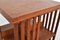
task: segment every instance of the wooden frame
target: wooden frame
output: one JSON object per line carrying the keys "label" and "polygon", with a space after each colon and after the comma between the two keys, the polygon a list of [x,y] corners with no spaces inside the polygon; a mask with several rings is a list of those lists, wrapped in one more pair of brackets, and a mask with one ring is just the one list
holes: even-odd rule
{"label": "wooden frame", "polygon": [[[54,33],[52,33],[52,30],[53,30],[53,26],[51,32],[49,31],[49,28],[50,28],[50,21],[51,21],[52,11],[55,11],[57,10],[60,9],[60,3],[54,2],[53,1],[42,1],[42,0],[39,1],[36,1],[36,0],[35,1],[29,0],[29,1],[27,0],[23,2],[22,0],[19,1],[17,0],[15,2],[14,0],[11,0],[11,1],[9,0],[9,1],[6,0],[5,2],[4,0],[2,1],[2,0],[0,0],[0,4],[1,6],[0,6],[0,12],[6,17],[6,19],[8,19],[9,22],[13,25],[14,25],[14,28],[13,29],[14,29],[14,40],[20,40],[21,39],[21,40],[39,40],[40,39],[40,40],[46,40],[49,39],[54,36],[54,38],[53,39],[56,37],[54,36],[56,34],[56,31],[55,34]],[[42,23],[40,22],[40,17],[41,15],[44,15],[45,18],[45,14],[47,14],[47,18],[48,18],[48,13],[51,12],[50,21],[49,21],[49,27],[48,30],[46,30],[46,26],[45,26],[45,28],[43,28],[43,23],[44,23],[44,21]],[[55,21],[55,18],[56,18],[56,13],[55,13],[54,21]],[[38,22],[36,22],[36,17],[38,17],[38,20],[37,20]],[[33,23],[31,24],[31,19]],[[44,36],[44,38],[42,38],[42,35]],[[59,22],[59,18],[58,18],[58,22]],[[4,40],[8,40],[8,38]],[[53,22],[53,25],[52,26],[54,25],[54,22]],[[33,2],[35,5],[33,5]],[[47,25],[47,22],[46,22],[46,25]],[[58,23],[57,23],[57,26],[58,26]],[[30,4],[29,2],[31,2]],[[15,6],[15,5],[17,5]],[[58,30],[56,29],[56,30]],[[27,1],[28,1],[28,2]],[[46,4],[45,3],[46,3]],[[44,18],[43,19],[44,19]],[[32,19],[33,19],[33,20]],[[48,20],[48,19],[47,19]],[[47,36],[46,36],[47,35]],[[46,37],[45,36],[46,36]]]}

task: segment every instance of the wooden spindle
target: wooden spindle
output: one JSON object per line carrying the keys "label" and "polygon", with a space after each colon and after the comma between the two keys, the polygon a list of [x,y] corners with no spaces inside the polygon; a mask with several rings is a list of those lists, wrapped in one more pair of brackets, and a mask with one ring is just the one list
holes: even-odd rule
{"label": "wooden spindle", "polygon": [[[50,26],[52,18],[52,13],[54,12],[51,12],[50,17],[48,28],[48,31],[50,31],[49,28],[50,30]],[[49,40],[51,40],[50,38]]]}
{"label": "wooden spindle", "polygon": [[25,22],[23,20],[20,24],[21,36],[21,40],[25,40]]}
{"label": "wooden spindle", "polygon": [[44,24],[45,14],[44,16],[43,14],[43,22],[42,22],[44,26]]}
{"label": "wooden spindle", "polygon": [[40,16],[38,16],[38,20],[37,29],[37,39],[35,40],[39,40],[40,28],[41,25],[39,24],[41,24],[40,19],[41,21]]}
{"label": "wooden spindle", "polygon": [[31,19],[28,19],[26,23],[27,27],[27,40],[30,40],[31,38],[31,34],[30,33],[31,29],[31,25],[30,22],[31,24]]}
{"label": "wooden spindle", "polygon": [[52,25],[51,32],[53,31],[55,19],[56,17],[57,11],[56,9],[55,13]]}
{"label": "wooden spindle", "polygon": [[[57,33],[58,25],[59,25],[59,15],[58,15],[57,23],[56,24],[55,32],[54,33],[55,33],[55,36],[53,37],[53,40],[55,40],[56,34]],[[60,14],[60,13],[59,13]]]}
{"label": "wooden spindle", "polygon": [[32,40],[35,40],[36,38],[36,32],[37,26],[36,21],[36,17],[34,17],[33,20],[33,36]]}
{"label": "wooden spindle", "polygon": [[52,17],[52,13],[54,12],[51,12],[50,17],[48,28],[49,31],[50,28],[51,21]]}
{"label": "wooden spindle", "polygon": [[14,40],[19,40],[19,35],[18,28],[18,24],[14,24]]}
{"label": "wooden spindle", "polygon": [[45,29],[47,27],[48,15],[49,14],[47,14],[45,26]]}

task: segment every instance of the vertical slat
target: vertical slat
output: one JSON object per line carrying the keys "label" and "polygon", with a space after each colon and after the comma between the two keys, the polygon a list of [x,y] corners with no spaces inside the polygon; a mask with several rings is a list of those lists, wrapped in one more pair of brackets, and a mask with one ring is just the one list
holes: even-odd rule
{"label": "vertical slat", "polygon": [[[53,37],[53,40],[55,40],[55,36],[56,36],[57,30],[58,29],[58,25],[59,25],[59,15],[58,15],[57,23],[56,24],[55,32],[54,33],[55,33],[55,36]],[[60,14],[60,13],[59,13]]]}
{"label": "vertical slat", "polygon": [[26,23],[27,25],[27,40],[30,40],[31,38],[31,33],[30,35],[31,28],[31,24],[30,23],[31,19],[28,19]]}
{"label": "vertical slat", "polygon": [[36,27],[37,29],[36,25],[37,27],[36,21],[36,17],[34,17],[33,20],[33,39],[31,40],[35,40],[36,38]]}
{"label": "vertical slat", "polygon": [[57,11],[56,9],[55,13],[52,25],[51,32],[53,31],[55,19],[56,17]]}
{"label": "vertical slat", "polygon": [[44,16],[43,14],[43,22],[42,22],[44,26],[44,24],[45,14]]}
{"label": "vertical slat", "polygon": [[18,30],[18,24],[14,24],[14,40],[19,40],[19,38],[18,33],[19,35]]}
{"label": "vertical slat", "polygon": [[40,24],[41,22],[40,23],[40,19],[41,21],[40,16],[38,16],[38,20],[37,29],[37,40],[39,40],[40,28]]}
{"label": "vertical slat", "polygon": [[[49,28],[50,30],[50,26],[52,18],[52,13],[54,12],[51,12],[50,17],[48,28],[48,31],[50,31]],[[49,40],[51,40],[50,38]]]}
{"label": "vertical slat", "polygon": [[[59,18],[56,25],[55,34],[56,34],[58,28],[59,20]],[[54,40],[56,35],[53,37],[53,40]]]}
{"label": "vertical slat", "polygon": [[25,40],[25,21],[22,21],[20,24],[21,36],[21,40]]}
{"label": "vertical slat", "polygon": [[48,28],[49,31],[50,28],[50,22],[51,24],[52,14],[54,12],[51,12],[50,17]]}
{"label": "vertical slat", "polygon": [[48,13],[46,19],[45,27],[46,29],[48,18]]}

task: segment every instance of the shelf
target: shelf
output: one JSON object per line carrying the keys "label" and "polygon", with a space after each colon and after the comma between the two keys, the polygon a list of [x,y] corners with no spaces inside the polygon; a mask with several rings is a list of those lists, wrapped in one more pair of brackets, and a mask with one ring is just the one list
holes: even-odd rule
{"label": "shelf", "polygon": [[[40,32],[40,36],[39,40],[47,40],[54,36],[54,33],[53,33],[49,31],[43,27],[42,26]],[[8,33],[12,34],[12,35],[11,35],[7,38],[12,40],[13,39],[13,32],[12,30],[14,29],[12,29],[8,31],[11,31]],[[31,31],[31,33],[32,33],[32,32]]]}
{"label": "shelf", "polygon": [[43,40],[47,40],[54,36],[54,33],[51,32],[44,28],[41,28],[40,34],[40,38],[38,39]]}

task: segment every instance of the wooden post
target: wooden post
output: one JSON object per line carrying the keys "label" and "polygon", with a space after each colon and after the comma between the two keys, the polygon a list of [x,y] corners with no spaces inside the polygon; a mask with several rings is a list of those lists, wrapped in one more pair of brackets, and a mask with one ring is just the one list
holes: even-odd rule
{"label": "wooden post", "polygon": [[38,20],[37,29],[37,39],[35,40],[39,40],[40,28],[41,24],[40,19],[41,21],[40,16],[38,16]]}
{"label": "wooden post", "polygon": [[18,28],[18,24],[14,24],[14,40],[19,40],[19,38],[18,33],[19,35]]}

